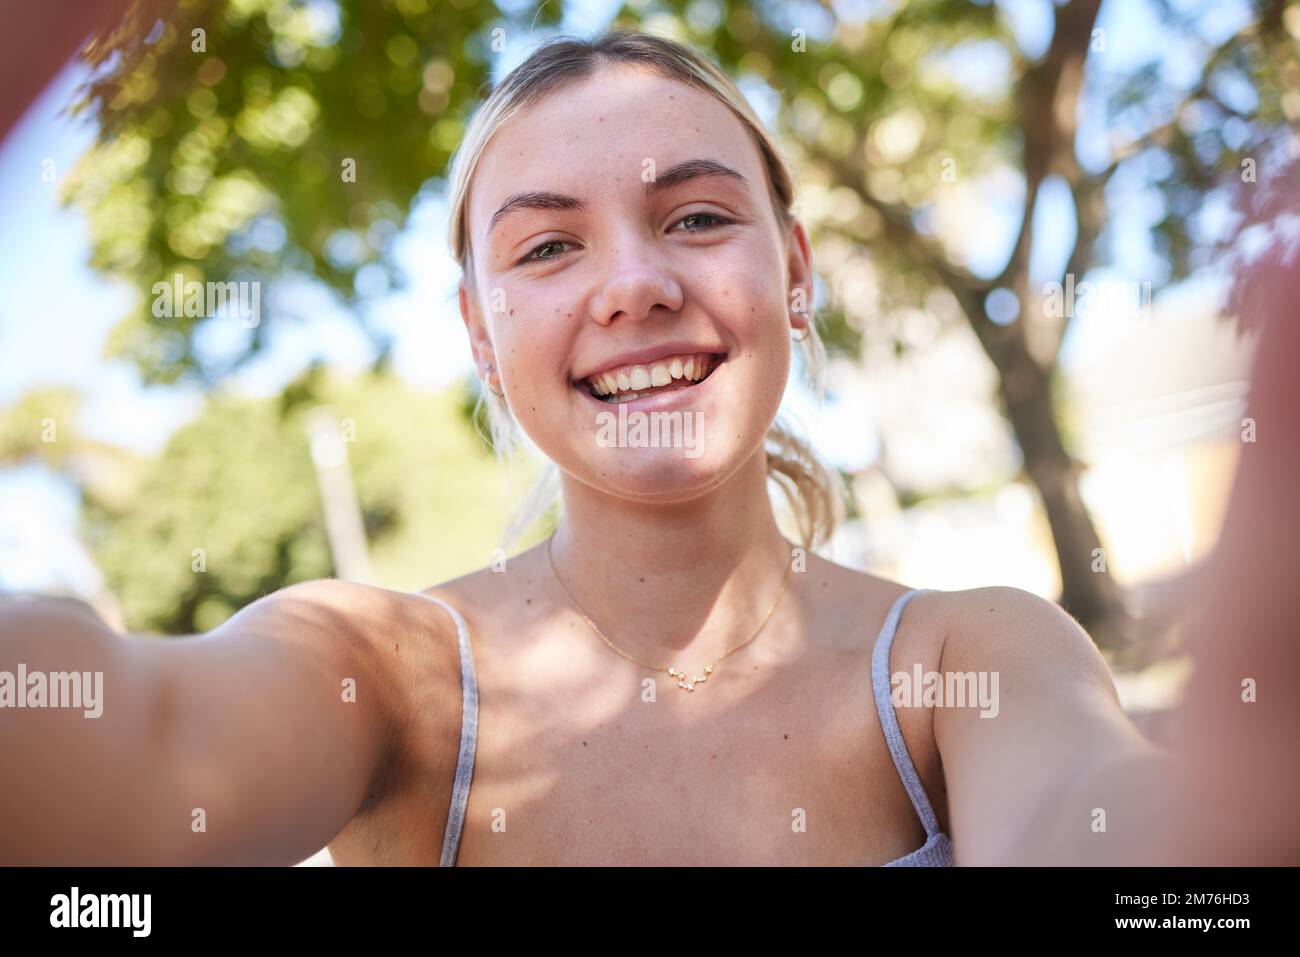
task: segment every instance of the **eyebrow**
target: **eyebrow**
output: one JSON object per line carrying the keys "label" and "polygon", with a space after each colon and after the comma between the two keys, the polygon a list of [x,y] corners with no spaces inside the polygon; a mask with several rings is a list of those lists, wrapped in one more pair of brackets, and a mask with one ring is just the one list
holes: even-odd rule
{"label": "eyebrow", "polygon": [[[696,178],[707,176],[721,176],[731,179],[747,190],[751,188],[745,177],[737,171],[714,160],[694,159],[675,164],[644,184],[645,196],[651,197],[674,188]],[[577,198],[550,191],[532,191],[513,195],[493,214],[488,227],[489,234],[508,213],[519,209],[583,210],[587,208],[586,203]]]}

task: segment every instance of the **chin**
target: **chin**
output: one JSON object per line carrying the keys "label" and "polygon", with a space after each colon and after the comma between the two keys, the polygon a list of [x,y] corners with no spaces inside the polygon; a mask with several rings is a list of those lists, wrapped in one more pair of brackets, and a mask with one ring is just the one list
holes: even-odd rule
{"label": "chin", "polygon": [[621,448],[602,449],[600,456],[586,463],[584,480],[601,491],[628,500],[652,503],[669,503],[687,501],[707,493],[723,483],[742,465],[745,457],[740,448],[719,449],[715,444],[704,442],[695,450],[677,447]]}

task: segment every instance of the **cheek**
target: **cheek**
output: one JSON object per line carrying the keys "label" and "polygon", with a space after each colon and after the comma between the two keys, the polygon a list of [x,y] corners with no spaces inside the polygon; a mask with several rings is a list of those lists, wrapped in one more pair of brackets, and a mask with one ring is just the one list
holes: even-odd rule
{"label": "cheek", "polygon": [[541,411],[554,407],[557,400],[569,386],[566,374],[569,344],[572,337],[572,309],[562,305],[562,298],[530,294],[528,298],[516,297],[515,304],[498,317],[494,325],[494,343],[503,380],[516,418],[530,433],[539,428],[544,429],[546,418]]}
{"label": "cheek", "polygon": [[751,271],[718,278],[711,287],[709,308],[712,315],[725,325],[739,348],[739,357],[757,373],[783,386],[791,359],[791,352],[788,340],[790,333],[784,287],[770,272],[759,274]]}
{"label": "cheek", "polygon": [[755,237],[755,241],[738,244],[711,261],[708,268],[700,273],[694,286],[709,311],[732,326],[738,337],[749,341],[766,340],[775,335],[783,335],[788,310],[782,265],[771,246]]}

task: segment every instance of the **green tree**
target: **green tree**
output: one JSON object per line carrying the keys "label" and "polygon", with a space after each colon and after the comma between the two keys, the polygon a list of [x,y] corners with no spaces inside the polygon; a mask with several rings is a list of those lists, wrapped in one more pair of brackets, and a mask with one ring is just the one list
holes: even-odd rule
{"label": "green tree", "polygon": [[126,507],[134,495],[142,457],[131,451],[93,438],[80,431],[79,422],[85,398],[76,388],[58,386],[31,390],[0,411],[0,469],[35,463],[72,481],[76,487],[115,507]]}
{"label": "green tree", "polygon": [[[155,283],[173,280],[263,281],[310,275],[351,307],[359,304],[356,274],[370,264],[384,270],[393,284],[402,280],[391,258],[391,243],[423,187],[435,188],[463,131],[466,111],[487,80],[494,41],[488,29],[500,16],[493,5],[463,0],[346,0],[337,4],[288,0],[152,0],[136,3],[112,31],[91,41],[82,55],[95,72],[74,112],[92,112],[101,136],[65,182],[65,197],[88,215],[95,269],[126,279],[140,292],[137,306],[112,332],[107,355],[135,360],[147,384],[194,376],[214,383],[262,349],[267,331],[290,312],[282,302],[226,364],[201,360],[194,343],[204,324],[228,321],[221,316],[154,316]],[[353,314],[381,351],[388,343],[361,308]]]}
{"label": "green tree", "polygon": [[461,386],[434,395],[412,389],[391,375],[378,372],[347,381],[315,368],[275,398],[253,399],[216,392],[196,420],[177,430],[158,457],[141,465],[129,499],[109,504],[90,492],[83,507],[84,536],[119,603],[128,628],[171,634],[205,632],[263,594],[298,581],[335,575],[306,427],[309,415],[322,403],[328,407],[343,437],[370,553],[374,582],[403,591],[418,590],[490,563],[505,521],[503,506],[525,478],[502,469],[465,424]]}

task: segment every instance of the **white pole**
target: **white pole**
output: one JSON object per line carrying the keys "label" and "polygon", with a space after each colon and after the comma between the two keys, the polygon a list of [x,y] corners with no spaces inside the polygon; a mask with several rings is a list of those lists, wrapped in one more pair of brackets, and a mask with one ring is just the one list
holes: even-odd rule
{"label": "white pole", "polygon": [[350,472],[346,446],[340,421],[327,406],[319,406],[308,415],[307,429],[312,458],[315,465],[332,556],[338,578],[368,584],[372,583],[364,527]]}

